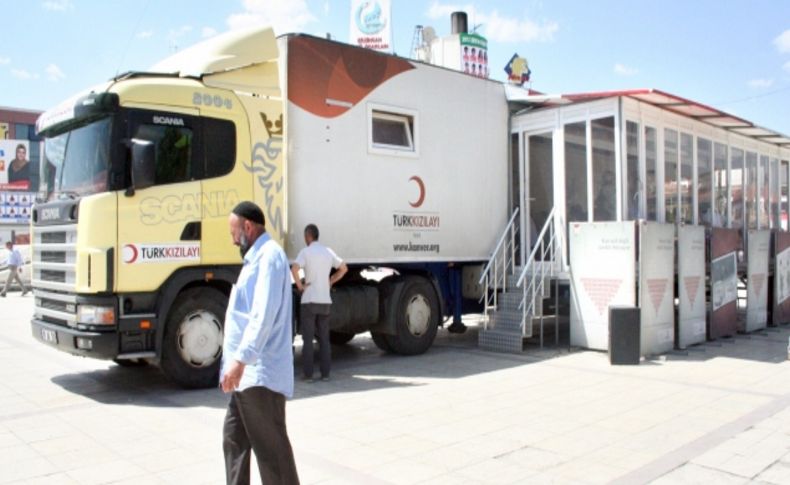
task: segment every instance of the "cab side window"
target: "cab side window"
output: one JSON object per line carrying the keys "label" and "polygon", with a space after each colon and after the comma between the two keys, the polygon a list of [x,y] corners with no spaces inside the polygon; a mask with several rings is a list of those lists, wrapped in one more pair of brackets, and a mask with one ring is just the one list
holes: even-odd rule
{"label": "cab side window", "polygon": [[139,124],[134,134],[134,138],[149,141],[155,143],[156,163],[156,185],[160,185],[188,181],[196,178],[193,160],[193,131],[188,127],[150,124]]}

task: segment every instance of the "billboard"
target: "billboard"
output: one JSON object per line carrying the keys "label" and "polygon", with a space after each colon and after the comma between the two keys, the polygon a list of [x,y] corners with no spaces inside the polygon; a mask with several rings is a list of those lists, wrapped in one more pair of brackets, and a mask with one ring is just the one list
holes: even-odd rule
{"label": "billboard", "polygon": [[474,33],[461,33],[460,36],[461,65],[464,72],[477,77],[488,78],[489,72],[487,46],[487,40],[483,37]]}
{"label": "billboard", "polygon": [[749,332],[767,327],[768,318],[768,282],[771,233],[767,230],[750,230],[748,234],[747,259],[747,311],[745,327],[740,329]]}
{"label": "billboard", "polygon": [[639,301],[641,325],[641,355],[656,355],[673,349],[675,340],[674,327],[675,322],[674,305],[675,225],[666,224],[642,221],[640,225],[639,242]]}
{"label": "billboard", "polygon": [[636,306],[636,235],[634,222],[623,222],[571,223],[570,231],[571,305],[570,345],[599,350],[609,350],[609,306]]}
{"label": "billboard", "polygon": [[392,53],[391,14],[390,0],[351,0],[350,34],[349,43],[357,46],[388,53]]}
{"label": "billboard", "polygon": [[790,233],[780,231],[775,233],[774,238],[774,256],[775,260],[774,293],[773,325],[790,323]]}
{"label": "billboard", "polygon": [[705,228],[701,226],[678,226],[678,287],[679,311],[676,340],[679,348],[684,349],[691,345],[704,342],[706,338],[706,300],[705,289],[706,275],[705,252]]}
{"label": "billboard", "polygon": [[741,237],[738,229],[720,228],[712,228],[710,240],[710,268],[711,287],[710,291],[712,312],[710,317],[709,338],[714,339],[724,336],[733,336],[737,331],[737,297],[738,269],[737,252],[741,247]]}
{"label": "billboard", "polygon": [[12,140],[0,139],[0,224],[29,224],[31,209],[36,196],[34,190],[37,180],[38,166],[29,160],[30,142],[26,140]]}

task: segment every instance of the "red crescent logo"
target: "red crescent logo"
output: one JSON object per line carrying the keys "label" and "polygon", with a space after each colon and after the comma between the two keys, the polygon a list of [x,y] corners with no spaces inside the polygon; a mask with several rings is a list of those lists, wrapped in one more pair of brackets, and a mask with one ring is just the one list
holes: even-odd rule
{"label": "red crescent logo", "polygon": [[[139,252],[135,245],[131,244],[124,245],[124,263],[130,264],[134,263],[138,259]],[[128,252],[126,251],[128,247]]]}
{"label": "red crescent logo", "polygon": [[414,208],[418,208],[423,204],[425,197],[425,186],[423,182],[419,176],[413,176],[408,180],[416,182],[418,186],[420,193],[418,199],[414,202],[408,202]]}

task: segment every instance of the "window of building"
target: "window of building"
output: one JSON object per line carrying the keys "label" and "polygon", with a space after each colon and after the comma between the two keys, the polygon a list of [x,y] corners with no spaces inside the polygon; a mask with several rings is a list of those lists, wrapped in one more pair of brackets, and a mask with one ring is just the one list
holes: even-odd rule
{"label": "window of building", "polygon": [[744,199],[746,214],[746,227],[749,229],[758,229],[758,200],[759,179],[758,177],[759,171],[757,154],[753,152],[746,152],[746,178],[744,182]]}
{"label": "window of building", "polygon": [[627,121],[626,126],[626,161],[627,165],[626,170],[626,186],[625,190],[626,196],[625,203],[626,219],[632,220],[644,218],[644,211],[642,205],[642,198],[644,185],[641,176],[639,161],[639,124],[631,121]]}
{"label": "window of building", "polygon": [[617,220],[616,193],[616,162],[614,146],[614,117],[607,117],[591,121],[592,139],[592,164],[593,192],[595,196],[593,203],[593,213],[595,221],[612,221]]}
{"label": "window of building", "polygon": [[713,207],[713,200],[712,141],[698,137],[697,142],[697,182],[698,218],[701,224],[712,227],[714,214]]}
{"label": "window of building", "polygon": [[766,229],[770,227],[770,209],[769,205],[770,201],[770,178],[769,157],[761,154],[760,159],[760,184],[758,192],[758,224],[760,228]]}
{"label": "window of building", "polygon": [[714,148],[714,167],[713,216],[711,222],[712,227],[728,227],[729,215],[729,207],[728,203],[729,197],[729,188],[730,178],[728,172],[728,149],[727,145],[719,143],[715,143]]}
{"label": "window of building", "polygon": [[693,147],[694,143],[692,135],[685,133],[681,133],[680,138],[680,171],[679,184],[680,206],[680,221],[686,224],[692,224],[694,219],[693,200]]}
{"label": "window of building", "polygon": [[789,209],[790,200],[788,188],[788,179],[790,168],[790,163],[786,160],[782,160],[779,165],[780,177],[779,175],[780,185],[780,219],[781,229],[787,231],[790,227],[789,221],[790,217],[790,207]]}
{"label": "window of building", "polygon": [[730,202],[731,210],[730,227],[739,229],[744,227],[744,192],[745,184],[744,151],[736,148],[731,148],[730,169],[731,182],[730,187]]}
{"label": "window of building", "polygon": [[657,153],[658,148],[657,143],[657,130],[652,127],[645,127],[645,147],[646,169],[646,219],[653,221],[657,221],[658,209],[658,195],[657,191],[658,185],[658,176],[657,167],[658,162]]}
{"label": "window of building", "polygon": [[665,222],[670,223],[674,223],[678,221],[679,206],[678,167],[678,132],[671,129],[664,129],[664,194]]}
{"label": "window of building", "polygon": [[770,178],[770,228],[777,229],[781,228],[780,199],[780,187],[779,164],[779,160],[773,157],[770,162],[771,177]]}
{"label": "window of building", "polygon": [[564,128],[565,152],[565,185],[567,222],[580,221],[587,221],[588,217],[587,182],[588,184],[587,168],[586,122],[581,122],[566,124]]}

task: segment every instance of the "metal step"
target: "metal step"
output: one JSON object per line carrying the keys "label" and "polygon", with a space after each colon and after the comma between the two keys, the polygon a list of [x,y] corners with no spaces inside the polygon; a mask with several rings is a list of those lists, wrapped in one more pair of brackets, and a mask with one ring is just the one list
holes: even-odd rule
{"label": "metal step", "polygon": [[496,352],[507,353],[514,353],[519,354],[523,352],[523,338],[520,331],[515,333],[498,329],[491,329],[487,330],[481,330],[478,336],[478,346],[482,349]]}

